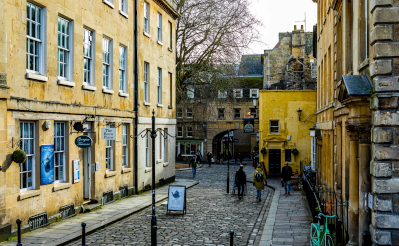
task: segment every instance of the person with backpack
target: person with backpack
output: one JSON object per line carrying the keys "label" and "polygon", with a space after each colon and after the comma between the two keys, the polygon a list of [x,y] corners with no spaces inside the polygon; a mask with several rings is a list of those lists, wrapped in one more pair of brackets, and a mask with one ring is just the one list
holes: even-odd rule
{"label": "person with backpack", "polygon": [[240,165],[240,167],[238,171],[236,171],[236,173],[235,182],[238,189],[238,197],[240,201],[243,195],[244,191],[244,187],[246,183],[246,175],[244,171],[243,170],[243,165]]}
{"label": "person with backpack", "polygon": [[254,176],[253,183],[256,188],[257,192],[257,200],[260,201],[261,201],[261,191],[264,190],[264,185],[265,187],[266,180],[264,176],[263,171],[260,165],[258,165],[256,171],[255,170]]}

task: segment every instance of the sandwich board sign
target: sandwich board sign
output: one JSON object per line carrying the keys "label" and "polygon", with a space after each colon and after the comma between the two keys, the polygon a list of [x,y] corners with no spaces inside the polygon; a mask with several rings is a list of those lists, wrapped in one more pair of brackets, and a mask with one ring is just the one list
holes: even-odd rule
{"label": "sandwich board sign", "polygon": [[169,211],[182,211],[184,215],[185,214],[186,208],[186,187],[184,186],[169,186],[168,197],[167,214],[169,214]]}

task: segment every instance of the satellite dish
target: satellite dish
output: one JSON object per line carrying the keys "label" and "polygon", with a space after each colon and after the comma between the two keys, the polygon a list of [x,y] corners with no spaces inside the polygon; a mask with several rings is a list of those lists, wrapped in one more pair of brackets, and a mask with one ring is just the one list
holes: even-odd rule
{"label": "satellite dish", "polygon": [[73,126],[74,130],[75,130],[79,132],[83,132],[84,130],[83,124],[80,122],[75,122]]}

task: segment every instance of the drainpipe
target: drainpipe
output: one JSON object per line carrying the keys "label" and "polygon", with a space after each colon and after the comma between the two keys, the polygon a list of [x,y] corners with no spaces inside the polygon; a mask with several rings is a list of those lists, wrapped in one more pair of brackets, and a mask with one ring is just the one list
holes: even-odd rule
{"label": "drainpipe", "polygon": [[[138,7],[137,0],[134,0],[134,110],[135,114],[134,125],[134,136],[137,136],[138,132],[138,30],[137,23],[138,19],[137,8]],[[138,149],[137,138],[134,138],[134,179],[135,193],[138,194],[138,156],[137,158],[138,153]]]}

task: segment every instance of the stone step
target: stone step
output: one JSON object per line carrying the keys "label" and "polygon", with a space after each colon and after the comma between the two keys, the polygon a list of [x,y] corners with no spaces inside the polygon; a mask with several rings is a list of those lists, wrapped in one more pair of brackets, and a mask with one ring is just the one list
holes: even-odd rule
{"label": "stone step", "polygon": [[88,204],[82,205],[83,209],[83,213],[86,213],[94,211],[101,209],[102,205],[101,207],[101,203],[96,203],[98,204]]}

